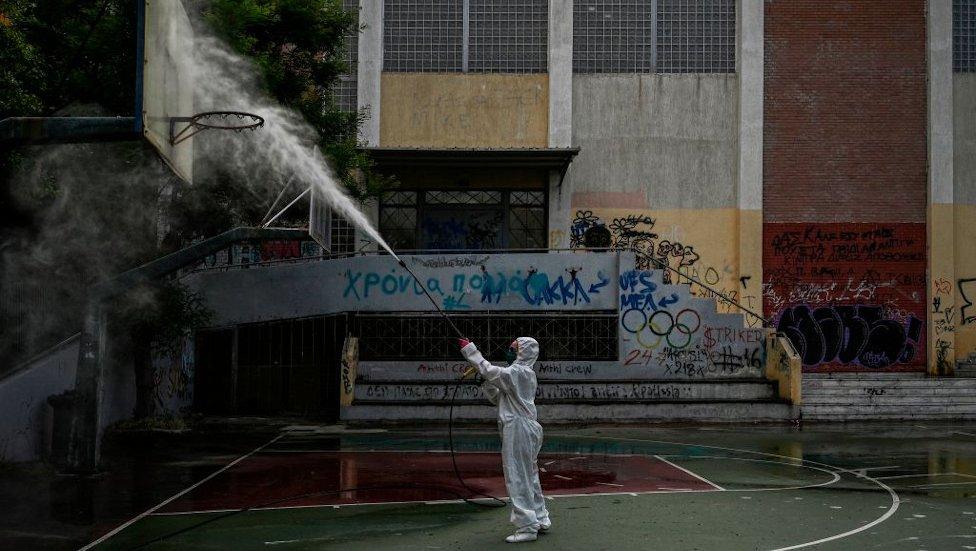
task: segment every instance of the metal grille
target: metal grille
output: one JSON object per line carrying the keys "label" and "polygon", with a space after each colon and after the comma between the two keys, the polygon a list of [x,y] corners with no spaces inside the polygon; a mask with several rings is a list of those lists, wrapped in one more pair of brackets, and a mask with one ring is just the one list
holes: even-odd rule
{"label": "metal grille", "polygon": [[511,192],[510,199],[510,205],[516,205],[545,206],[545,192],[541,191],[517,191]]}
{"label": "metal grille", "polygon": [[339,109],[346,112],[354,112],[358,110],[358,82],[357,77],[348,75],[340,75],[333,90]]}
{"label": "metal grille", "polygon": [[355,228],[349,221],[342,217],[337,213],[333,211],[331,219],[331,252],[335,254],[350,253],[355,252]]}
{"label": "metal grille", "polygon": [[976,0],[953,0],[953,41],[952,45],[953,67],[954,72],[976,72]]}
{"label": "metal grille", "polygon": [[[524,314],[474,315],[451,316],[459,330],[473,340],[486,357],[495,361],[501,360],[510,343],[519,336],[531,336],[540,342],[540,360],[617,360],[617,317],[613,314],[576,315],[572,316]],[[357,318],[361,360],[455,360],[459,359],[454,331],[441,316],[421,315],[361,315]]]}
{"label": "metal grille", "polygon": [[579,73],[614,73],[653,72],[655,48],[653,36],[655,20],[652,0],[574,0],[573,69]]}
{"label": "metal grille", "polygon": [[657,73],[718,73],[735,71],[735,0],[656,0],[658,8],[657,43]]}
{"label": "metal grille", "polygon": [[545,212],[544,208],[517,206],[512,205],[509,210],[509,247],[517,249],[526,248],[546,248],[545,237]]}
{"label": "metal grille", "polygon": [[475,72],[542,73],[547,72],[548,58],[548,0],[469,0],[469,42],[467,70]]}
{"label": "metal grille", "polygon": [[289,320],[265,324],[239,326],[238,342],[237,406],[242,411],[249,412],[272,413],[288,410],[310,413],[317,409],[324,361],[324,321],[321,317],[311,319]]}
{"label": "metal grille", "polygon": [[462,70],[463,48],[463,8],[461,0],[386,0],[384,16],[384,70],[394,72],[450,72]]}
{"label": "metal grille", "polygon": [[501,204],[501,192],[495,191],[431,191],[425,193],[425,200],[427,204],[442,204],[447,205],[451,204],[462,205],[485,204]]}

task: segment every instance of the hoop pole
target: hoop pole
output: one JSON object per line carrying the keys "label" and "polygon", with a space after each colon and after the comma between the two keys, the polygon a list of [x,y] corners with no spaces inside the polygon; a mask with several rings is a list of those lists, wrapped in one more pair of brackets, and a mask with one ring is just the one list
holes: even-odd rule
{"label": "hoop pole", "polygon": [[266,228],[268,227],[283,214],[303,197],[311,192],[311,187],[309,187],[295,198],[272,218],[262,225],[262,228]]}
{"label": "hoop pole", "polygon": [[276,197],[266,213],[262,219],[262,224],[266,221],[273,211],[277,205],[281,198],[290,186],[294,178],[293,174],[284,184],[281,190]]}

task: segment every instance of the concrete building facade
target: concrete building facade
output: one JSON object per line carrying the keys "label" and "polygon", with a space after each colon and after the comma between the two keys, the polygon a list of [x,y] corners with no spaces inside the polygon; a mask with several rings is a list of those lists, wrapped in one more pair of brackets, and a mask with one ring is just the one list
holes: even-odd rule
{"label": "concrete building facade", "polygon": [[[972,367],[976,362],[976,229],[976,122],[976,2],[969,0],[830,0],[816,3],[777,0],[345,0],[362,27],[349,48],[350,71],[335,90],[341,105],[368,113],[360,139],[381,170],[397,178],[399,186],[363,207],[384,237],[421,277],[416,283],[361,232],[334,218],[331,256],[303,237],[248,239],[210,256],[182,275],[215,309],[215,325],[190,339],[180,358],[159,362],[163,409],[226,413],[305,413],[352,421],[444,419],[460,363],[447,325],[423,295],[423,288],[495,359],[513,337],[530,333],[542,342],[539,400],[546,420],[742,420],[974,417]],[[100,426],[128,416],[133,384],[109,365],[102,376]],[[492,413],[470,385],[458,391],[459,417],[488,420]],[[49,395],[64,390],[63,369]],[[36,437],[17,444],[22,456]]]}

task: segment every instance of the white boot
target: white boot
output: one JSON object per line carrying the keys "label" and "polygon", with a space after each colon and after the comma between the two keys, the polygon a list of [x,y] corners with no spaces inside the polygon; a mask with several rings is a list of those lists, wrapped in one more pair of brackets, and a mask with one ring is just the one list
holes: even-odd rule
{"label": "white boot", "polygon": [[505,541],[509,543],[517,543],[528,542],[537,540],[537,533],[530,531],[519,531],[507,537]]}
{"label": "white boot", "polygon": [[552,524],[550,519],[548,518],[547,518],[541,521],[540,522],[539,531],[544,533],[545,532],[546,532],[551,528]]}

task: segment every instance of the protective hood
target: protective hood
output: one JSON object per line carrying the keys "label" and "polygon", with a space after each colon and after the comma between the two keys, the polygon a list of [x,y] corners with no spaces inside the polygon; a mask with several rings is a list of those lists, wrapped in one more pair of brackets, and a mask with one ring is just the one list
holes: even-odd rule
{"label": "protective hood", "polygon": [[534,338],[528,337],[520,337],[515,340],[518,342],[518,354],[515,363],[531,369],[539,356],[539,344]]}

